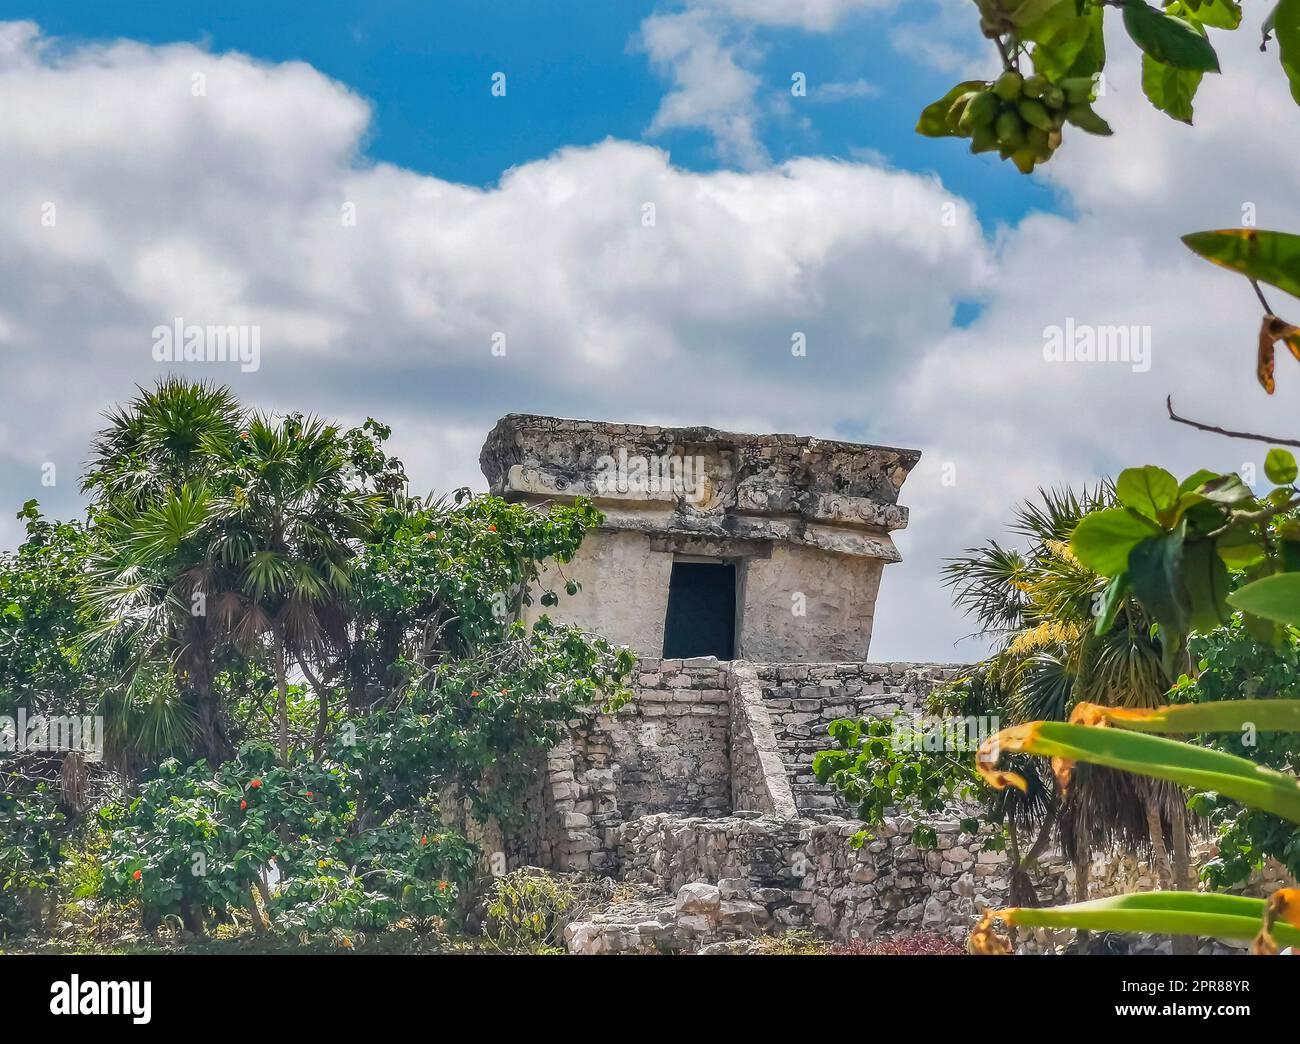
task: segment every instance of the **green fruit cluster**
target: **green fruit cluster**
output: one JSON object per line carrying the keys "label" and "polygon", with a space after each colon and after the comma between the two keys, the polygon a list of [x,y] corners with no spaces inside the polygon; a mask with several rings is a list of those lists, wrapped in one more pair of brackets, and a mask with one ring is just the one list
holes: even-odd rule
{"label": "green fruit cluster", "polygon": [[1036,165],[1048,161],[1062,142],[1062,127],[1068,122],[1090,133],[1111,134],[1110,127],[1090,107],[1095,98],[1093,78],[1089,77],[1070,77],[1054,83],[1041,75],[1024,76],[1010,69],[982,88],[965,92],[956,98],[947,112],[947,125],[953,133],[971,139],[971,151],[975,153],[998,151],[1003,159],[1010,159],[1022,173],[1030,173]]}

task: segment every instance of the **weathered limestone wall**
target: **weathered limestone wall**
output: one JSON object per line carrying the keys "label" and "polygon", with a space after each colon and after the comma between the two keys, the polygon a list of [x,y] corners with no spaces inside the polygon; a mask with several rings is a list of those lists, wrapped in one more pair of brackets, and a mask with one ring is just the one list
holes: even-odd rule
{"label": "weathered limestone wall", "polygon": [[573,560],[561,566],[551,564],[541,573],[540,588],[563,591],[566,579],[576,580],[583,586],[575,596],[563,595],[559,607],[547,608],[540,605],[534,591],[533,604],[525,607],[524,618],[530,628],[541,614],[601,634],[617,645],[626,645],[640,654],[657,657],[662,651],[673,553],[653,548],[650,535],[629,531],[599,530],[588,533]]}
{"label": "weathered limestone wall", "polygon": [[757,664],[753,665],[799,812],[830,811],[844,808],[830,789],[817,783],[812,771],[813,754],[830,746],[826,727],[837,718],[889,717],[896,713],[923,714],[928,696],[936,686],[957,677],[961,669],[959,665],[891,663],[820,663],[816,664]]}
{"label": "weathered limestone wall", "polygon": [[699,816],[724,816],[731,808],[731,769],[728,749],[730,705],[728,671],[712,658],[685,661],[645,658],[639,664],[634,700],[613,715],[598,715],[590,725],[573,727],[569,738],[550,752],[546,772],[547,816],[538,855],[542,865],[567,870],[592,870],[611,873],[616,869],[616,832],[621,823],[647,814],[665,812]]}
{"label": "weathered limestone wall", "polygon": [[[862,824],[841,818],[818,822],[742,813],[718,820],[655,814],[624,824],[619,831],[618,861],[625,879],[650,884],[672,893],[692,882],[716,883],[724,898],[760,904],[764,911],[756,921],[784,928],[819,927],[843,942],[926,929],[963,943],[982,906],[1007,906],[1009,887],[1005,861],[1000,855],[975,853],[961,845],[957,822],[940,825],[938,848],[923,853],[907,841],[906,828],[891,820],[878,829],[876,838],[855,851],[848,842]],[[1067,900],[1073,872],[1059,859],[1042,863],[1039,893],[1045,900]]]}
{"label": "weathered limestone wall", "polygon": [[873,614],[884,564],[880,559],[839,555],[811,547],[775,545],[769,557],[747,559],[741,574],[741,617],[744,622],[737,658],[755,662],[801,662],[809,659],[859,661],[867,658],[873,626]]}

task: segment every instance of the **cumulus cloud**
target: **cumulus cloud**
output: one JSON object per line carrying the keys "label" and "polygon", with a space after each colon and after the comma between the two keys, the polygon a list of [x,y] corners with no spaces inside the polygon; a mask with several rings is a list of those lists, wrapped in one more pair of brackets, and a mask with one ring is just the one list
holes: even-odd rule
{"label": "cumulus cloud", "polygon": [[[676,129],[699,129],[712,135],[720,159],[749,170],[764,165],[769,157],[760,140],[760,124],[767,115],[783,109],[781,98],[764,101],[759,94],[761,81],[753,69],[765,52],[753,33],[757,29],[795,29],[822,34],[837,28],[852,14],[894,7],[898,0],[684,0],[673,9],[649,16],[641,25],[636,44],[671,82],[671,88],[662,100],[647,132],[653,135]],[[815,86],[811,96],[823,101],[837,101],[874,93],[872,86],[861,80]]]}
{"label": "cumulus cloud", "polygon": [[[872,654],[881,658],[966,658],[979,653],[937,581],[941,559],[999,532],[1012,503],[1041,484],[1090,482],[1131,462],[1232,468],[1261,459],[1264,447],[1201,436],[1164,419],[1167,392],[1182,411],[1227,425],[1286,430],[1300,400],[1300,367],[1280,359],[1277,397],[1268,400],[1254,384],[1251,342],[1259,311],[1247,284],[1196,260],[1176,241],[1182,231],[1237,224],[1250,202],[1262,227],[1300,228],[1299,174],[1280,158],[1276,142],[1294,140],[1300,121],[1272,55],[1258,56],[1249,27],[1220,41],[1226,75],[1205,78],[1195,129],[1146,111],[1130,49],[1116,39],[1105,111],[1118,133],[1105,141],[1073,133],[1044,175],[1074,204],[1069,216],[1035,214],[1012,228],[981,229],[973,209],[930,176],[808,157],[762,171],[684,172],[653,146],[616,141],[567,150],[508,171],[487,190],[363,159],[370,109],[354,92],[301,63],[268,64],[188,46],[54,44],[25,22],[0,26],[0,356],[1,541],[13,543],[12,510],[33,495],[63,514],[76,509],[75,479],[99,412],[165,370],[151,358],[151,330],[174,319],[261,327],[262,367],[252,374],[219,364],[181,364],[187,375],[227,380],[246,401],[270,409],[312,409],[354,423],[371,414],[391,423],[419,489],[477,485],[477,446],[498,415],[519,411],[845,437],[922,448],[924,457],[903,491],[914,521],[898,539],[906,560],[885,573]],[[1068,322],[1150,328],[1152,365],[1046,363],[1043,330]],[[957,302],[981,301],[976,321],[953,327]],[[790,354],[794,333],[807,336],[807,357]],[[43,464],[57,464],[57,486],[42,486]]]}
{"label": "cumulus cloud", "polygon": [[[476,446],[497,416],[515,410],[832,433],[837,418],[862,415],[874,381],[906,364],[893,346],[928,343],[943,335],[957,299],[976,293],[988,274],[987,248],[965,204],[960,229],[940,224],[947,195],[933,178],[808,158],[755,174],[682,172],[657,148],[615,140],[509,169],[490,190],[360,160],[369,107],[348,89],[301,64],[268,65],[185,45],[153,48],[127,42],[80,48],[52,47],[29,27],[8,27],[0,78],[0,174],[12,204],[0,212],[0,349],[6,361],[1,459],[16,477],[5,489],[15,503],[32,494],[67,510],[96,413],[163,371],[151,354],[153,329],[173,322],[256,325],[261,335],[260,369],[250,374],[227,364],[181,364],[187,373],[229,381],[248,401],[271,408],[313,408],[354,421],[372,413],[392,423],[419,486],[477,483]],[[59,486],[39,487],[40,466],[57,462]],[[807,359],[789,351],[796,331],[808,339]]]}

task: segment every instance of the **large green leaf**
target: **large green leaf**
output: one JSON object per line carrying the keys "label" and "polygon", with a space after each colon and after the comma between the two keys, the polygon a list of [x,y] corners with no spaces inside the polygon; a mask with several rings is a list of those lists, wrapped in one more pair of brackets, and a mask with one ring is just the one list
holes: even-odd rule
{"label": "large green leaf", "polygon": [[1287,572],[1261,578],[1245,585],[1228,597],[1229,604],[1241,611],[1291,626],[1300,627],[1300,572]]}
{"label": "large green leaf", "polygon": [[1075,527],[1070,542],[1072,551],[1082,564],[1102,576],[1113,577],[1127,571],[1130,551],[1140,542],[1161,532],[1156,524],[1123,506],[1087,514]]}
{"label": "large green leaf", "polygon": [[[1257,937],[1263,925],[1266,900],[1243,896],[1179,891],[1175,892],[1141,892],[1057,907],[1015,908],[999,911],[995,914],[1006,923],[1020,926],[1204,936],[1245,941]],[[1272,934],[1283,945],[1300,945],[1300,930],[1280,919],[1273,925]]]}
{"label": "large green leaf", "polygon": [[1165,669],[1172,675],[1174,660],[1190,627],[1190,608],[1182,577],[1183,545],[1186,526],[1184,522],[1175,530],[1140,541],[1129,554],[1128,573],[1134,595],[1162,628],[1162,645]]}
{"label": "large green leaf", "polygon": [[1275,814],[1291,822],[1300,823],[1300,782],[1294,777],[1231,754],[1154,735],[1122,729],[1048,721],[1038,721],[1004,730],[985,741],[980,750],[979,769],[993,786],[1024,785],[1023,779],[1013,773],[997,773],[990,762],[994,754],[1023,753],[1098,765],[1165,780],[1191,788],[1215,792],[1255,809]]}
{"label": "large green leaf", "polygon": [[916,125],[916,132],[927,137],[962,136],[949,126],[947,116],[949,110],[958,97],[968,92],[984,89],[987,85],[985,81],[969,80],[956,85],[941,98],[924,108]]}
{"label": "large green leaf", "polygon": [[1292,95],[1300,105],[1300,0],[1280,0],[1273,14],[1273,27],[1277,40],[1281,63],[1290,83]]}
{"label": "large green leaf", "polygon": [[1161,468],[1151,465],[1141,467],[1124,469],[1116,481],[1116,495],[1121,504],[1154,521],[1163,522],[1167,520],[1179,498],[1179,484],[1173,475]]}
{"label": "large green leaf", "polygon": [[1183,242],[1192,250],[1205,259],[1255,280],[1273,285],[1294,296],[1300,297],[1300,235],[1246,228],[1235,228],[1189,234],[1182,237]]}
{"label": "large green leaf", "polygon": [[1179,69],[1153,59],[1150,55],[1144,54],[1142,58],[1142,86],[1144,93],[1153,106],[1176,120],[1191,124],[1193,119],[1193,100],[1204,73],[1195,70]]}
{"label": "large green leaf", "polygon": [[1197,540],[1184,544],[1182,576],[1189,601],[1191,629],[1204,632],[1226,624],[1232,615],[1226,599],[1230,589],[1229,572],[1222,558],[1217,554],[1214,543],[1208,540]]}
{"label": "large green leaf", "polygon": [[1195,26],[1184,20],[1157,9],[1139,0],[1130,0],[1123,6],[1123,20],[1128,33],[1143,52],[1163,63],[1177,68],[1219,72],[1217,55],[1208,40]]}
{"label": "large green leaf", "polygon": [[1169,705],[1152,708],[1131,708],[1092,704],[1079,705],[1074,714],[1103,719],[1116,727],[1139,732],[1162,733],[1241,733],[1248,724],[1258,731],[1300,732],[1300,700],[1290,699],[1213,700],[1206,703]]}

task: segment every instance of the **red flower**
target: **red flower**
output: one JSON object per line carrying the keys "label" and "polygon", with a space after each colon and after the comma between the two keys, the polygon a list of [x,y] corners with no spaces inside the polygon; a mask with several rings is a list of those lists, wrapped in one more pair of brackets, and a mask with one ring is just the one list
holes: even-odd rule
{"label": "red flower", "polygon": [[479,695],[479,691],[475,690],[471,692],[470,697],[472,699],[476,699]]}
{"label": "red flower", "polygon": [[246,810],[248,806],[247,800],[241,800],[240,805],[240,810]]}
{"label": "red flower", "polygon": [[501,695],[505,696],[506,695],[508,694],[508,689],[504,688],[503,687],[500,691]]}
{"label": "red flower", "polygon": [[440,891],[445,891],[448,886],[448,882],[445,880],[441,880],[437,883]]}
{"label": "red flower", "polygon": [[250,786],[255,789],[262,787],[262,781],[260,778],[256,778],[251,781]]}
{"label": "red flower", "polygon": [[494,524],[490,524],[488,528],[490,532],[496,532],[497,528]]}
{"label": "red flower", "polygon": [[307,791],[306,793],[306,797],[310,799],[310,798],[314,798],[314,792],[312,791]]}
{"label": "red flower", "polygon": [[138,869],[133,873],[133,879],[139,881],[142,877],[142,871]]}
{"label": "red flower", "polygon": [[421,846],[427,845],[428,841],[428,836],[426,835],[421,837],[420,844]]}

